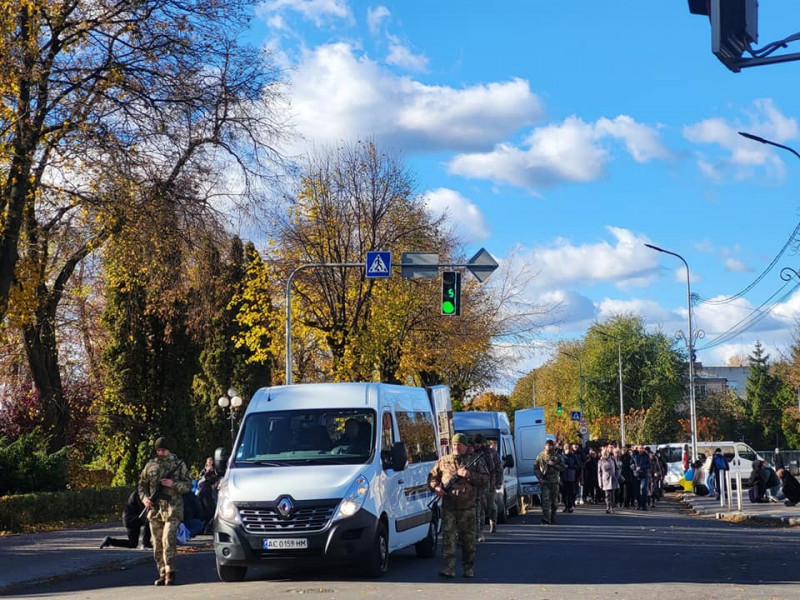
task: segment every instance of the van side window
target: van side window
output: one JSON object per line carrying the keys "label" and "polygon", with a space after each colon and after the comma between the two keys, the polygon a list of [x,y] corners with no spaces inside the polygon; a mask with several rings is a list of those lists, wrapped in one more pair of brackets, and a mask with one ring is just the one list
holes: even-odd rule
{"label": "van side window", "polygon": [[407,449],[409,463],[429,462],[437,460],[437,443],[433,419],[429,413],[419,411],[396,412],[397,423],[400,436]]}
{"label": "van side window", "polygon": [[745,459],[751,461],[755,460],[756,456],[755,452],[748,446],[744,444],[737,444],[737,450],[740,458]]}

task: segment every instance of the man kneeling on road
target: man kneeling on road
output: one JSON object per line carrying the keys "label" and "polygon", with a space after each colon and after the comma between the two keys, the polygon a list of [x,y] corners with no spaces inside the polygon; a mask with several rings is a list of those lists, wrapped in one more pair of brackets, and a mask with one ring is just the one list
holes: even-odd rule
{"label": "man kneeling on road", "polygon": [[485,462],[480,456],[473,460],[467,454],[467,436],[458,432],[451,439],[455,453],[441,457],[431,471],[429,477],[429,484],[439,498],[443,498],[442,531],[443,537],[442,550],[444,566],[440,573],[441,577],[454,578],[457,546],[456,535],[462,546],[463,577],[473,577],[477,542],[476,537],[476,495],[479,489],[489,483],[489,475]]}

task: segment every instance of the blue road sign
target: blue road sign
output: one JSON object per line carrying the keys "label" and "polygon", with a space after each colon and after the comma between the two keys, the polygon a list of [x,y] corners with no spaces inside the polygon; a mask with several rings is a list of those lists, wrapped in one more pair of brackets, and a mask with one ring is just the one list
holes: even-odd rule
{"label": "blue road sign", "polygon": [[580,411],[571,411],[570,413],[570,417],[572,421],[580,421],[582,416]]}
{"label": "blue road sign", "polygon": [[391,252],[385,251],[368,251],[366,257],[366,277],[371,278],[387,278],[391,276]]}

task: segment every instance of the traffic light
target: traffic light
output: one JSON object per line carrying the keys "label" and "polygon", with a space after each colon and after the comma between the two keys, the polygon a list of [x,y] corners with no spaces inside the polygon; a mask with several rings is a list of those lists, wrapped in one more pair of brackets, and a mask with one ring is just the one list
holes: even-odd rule
{"label": "traffic light", "polygon": [[723,64],[734,72],[739,72],[742,65],[742,54],[750,48],[750,44],[758,42],[758,0],[688,0],[690,13],[708,16],[711,24],[712,51]]}
{"label": "traffic light", "polygon": [[442,290],[441,315],[460,315],[460,303],[461,273],[454,271],[444,271],[442,274]]}
{"label": "traffic light", "polygon": [[560,402],[557,403],[556,413],[560,415],[563,413],[562,403]]}

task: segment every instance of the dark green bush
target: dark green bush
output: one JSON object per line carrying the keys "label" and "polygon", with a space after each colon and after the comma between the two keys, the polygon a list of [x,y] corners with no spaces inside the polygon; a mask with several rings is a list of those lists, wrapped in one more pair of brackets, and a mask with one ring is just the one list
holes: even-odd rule
{"label": "dark green bush", "polygon": [[0,496],[12,493],[20,493],[64,490],[67,485],[67,447],[51,454],[47,453],[47,438],[37,429],[29,433],[24,434],[10,444],[6,439],[0,439]]}
{"label": "dark green bush", "polygon": [[117,487],[115,488],[87,489],[24,494],[0,497],[0,530],[17,532],[44,523],[55,523],[79,519],[120,517],[125,503],[132,489],[128,487]]}

